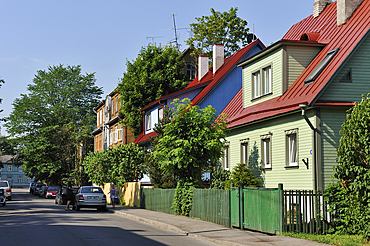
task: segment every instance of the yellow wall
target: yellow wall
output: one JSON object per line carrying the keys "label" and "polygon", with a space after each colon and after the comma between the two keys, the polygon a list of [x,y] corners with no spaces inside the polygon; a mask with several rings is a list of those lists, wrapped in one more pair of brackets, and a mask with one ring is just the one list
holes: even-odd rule
{"label": "yellow wall", "polygon": [[[115,187],[117,195],[120,201],[124,200],[125,204],[125,206],[140,207],[140,195],[141,183],[139,182],[127,182],[129,183],[125,183],[123,188],[119,187]],[[107,194],[110,192],[111,188],[111,184],[107,182],[102,188],[107,198],[107,203],[111,203],[110,194]]]}

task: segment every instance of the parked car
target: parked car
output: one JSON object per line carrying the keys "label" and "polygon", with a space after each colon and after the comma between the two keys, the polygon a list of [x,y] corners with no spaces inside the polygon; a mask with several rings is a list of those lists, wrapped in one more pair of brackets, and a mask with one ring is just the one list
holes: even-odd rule
{"label": "parked car", "polygon": [[[55,198],[55,204],[64,205],[66,205],[67,201],[67,188],[68,187],[65,186],[61,187],[58,193]],[[72,187],[73,189],[73,194],[76,194],[79,188],[77,187]],[[72,199],[70,205],[73,205],[74,203],[74,199]]]}
{"label": "parked car", "polygon": [[11,187],[8,181],[0,181],[0,189],[4,189],[5,195],[7,199],[8,200],[12,200],[12,194]]}
{"label": "parked car", "polygon": [[48,189],[48,186],[42,186],[39,192],[39,196],[41,197],[45,197],[47,189]]}
{"label": "parked car", "polygon": [[6,198],[4,189],[0,189],[0,205],[5,206],[6,204]]}
{"label": "parked car", "polygon": [[45,184],[41,183],[37,183],[34,189],[34,193],[32,193],[36,196],[39,196],[40,194],[40,192],[43,186],[47,186]]}
{"label": "parked car", "polygon": [[82,186],[80,188],[75,196],[75,201],[73,207],[73,209],[77,211],[81,208],[97,208],[97,209],[102,211],[106,211],[106,196],[103,191],[100,187],[88,186]]}
{"label": "parked car", "polygon": [[45,198],[55,198],[60,189],[60,187],[58,186],[49,186],[46,191],[45,196]]}

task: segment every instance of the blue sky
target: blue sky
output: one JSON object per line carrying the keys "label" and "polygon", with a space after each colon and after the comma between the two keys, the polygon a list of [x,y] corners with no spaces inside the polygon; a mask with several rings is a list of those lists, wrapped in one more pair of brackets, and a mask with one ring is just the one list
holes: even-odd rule
{"label": "blue sky", "polygon": [[[0,77],[4,79],[5,83],[0,89],[0,98],[4,98],[0,108],[4,110],[0,117],[8,116],[12,110],[12,103],[14,99],[27,92],[27,85],[31,83],[38,70],[47,70],[49,65],[81,65],[83,73],[91,73],[95,72],[96,84],[104,90],[104,95],[110,92],[115,88],[126,69],[126,60],[133,61],[142,47],[152,41],[149,37],[162,37],[155,39],[155,43],[165,45],[174,39],[173,20],[170,15],[174,13],[182,51],[187,47],[184,42],[189,36],[188,28],[190,23],[196,22],[195,17],[210,15],[210,7],[220,12],[227,11],[232,7],[238,7],[238,16],[248,21],[248,26],[255,34],[267,46],[283,37],[292,25],[312,14],[314,0],[214,0],[210,1],[200,0],[175,1],[163,0],[152,1],[102,0],[31,0],[0,0],[1,13],[0,30],[1,35],[0,46]],[[2,126],[1,135],[6,135],[6,130]]]}

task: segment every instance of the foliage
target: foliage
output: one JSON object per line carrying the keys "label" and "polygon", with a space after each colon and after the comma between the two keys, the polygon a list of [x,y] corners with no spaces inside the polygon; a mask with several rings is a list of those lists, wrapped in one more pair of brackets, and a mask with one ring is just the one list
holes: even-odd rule
{"label": "foliage", "polygon": [[216,169],[215,167],[215,169],[212,173],[211,183],[210,188],[213,189],[225,189],[225,185],[226,183],[230,178],[231,172],[228,170],[220,169]]}
{"label": "foliage", "polygon": [[302,233],[293,233],[289,232],[291,233],[283,233],[282,236],[286,236],[303,239],[307,239],[313,241],[317,241],[315,242],[322,243],[331,245],[346,246],[361,246],[365,245],[369,246],[370,245],[366,238],[360,235],[340,235],[336,234],[334,235],[330,234],[324,235],[306,234]]}
{"label": "foliage", "polygon": [[173,115],[172,111],[170,110],[168,106],[165,106],[163,112],[163,118],[159,120],[158,124],[154,128],[156,136],[150,139],[150,146],[151,146],[150,150],[146,155],[146,159],[148,170],[149,175],[152,185],[156,188],[162,188],[166,189],[171,188],[176,188],[176,181],[173,172],[164,172],[159,163],[158,160],[151,155],[151,152],[155,152],[157,148],[158,141],[163,137],[164,126],[170,122]]}
{"label": "foliage", "polygon": [[127,61],[127,70],[124,74],[119,86],[118,91],[120,93],[123,107],[121,108],[121,112],[125,119],[124,123],[128,126],[132,128],[135,136],[138,136],[142,131],[143,118],[140,110],[146,105],[163,96],[182,89],[186,88],[185,75],[183,70],[184,62],[182,55],[174,46],[157,46],[149,45],[142,48],[135,61],[131,62]]}
{"label": "foliage", "polygon": [[178,181],[175,197],[178,197],[174,204],[180,214],[187,212],[182,208],[177,206],[186,206],[191,203],[191,195],[185,195],[182,189],[190,186],[189,183],[200,185],[201,177],[201,171],[214,166],[222,155],[222,151],[226,134],[227,119],[224,115],[217,118],[216,110],[211,106],[201,109],[197,106],[193,106],[188,98],[182,100],[176,99],[171,103],[175,106],[174,115],[171,122],[165,125],[163,133],[163,137],[159,139],[156,149],[153,153],[153,157],[157,160],[163,170],[168,173],[173,173]]}
{"label": "foliage", "polygon": [[201,110],[198,105],[193,106],[188,98],[179,101],[178,99],[174,99],[175,112],[171,123],[166,125],[164,129],[163,136],[158,142],[157,149],[154,153],[154,158],[157,158],[163,169],[167,172],[173,172],[178,179],[183,180],[191,178],[199,182],[201,170],[215,165],[222,155],[222,151],[226,135],[227,117],[221,116],[216,122],[217,115],[215,110],[211,105]]}
{"label": "foliage", "polygon": [[[94,129],[95,121],[95,114],[92,109],[98,104],[102,90],[95,85],[94,73],[82,75],[80,66],[59,66],[49,66],[47,71],[39,70],[33,79],[33,83],[27,86],[28,94],[23,94],[13,102],[13,110],[9,116],[5,125],[10,136],[16,139],[19,149],[19,155],[22,161],[25,173],[30,177],[35,177],[35,180],[44,180],[49,183],[60,184],[72,173],[74,169],[78,169],[85,153],[93,148],[93,138],[90,133]],[[82,152],[82,157],[78,156]]]}
{"label": "foliage", "polygon": [[260,180],[253,174],[252,169],[248,167],[249,166],[245,163],[238,163],[233,169],[231,173],[231,179],[227,181],[225,185],[225,189],[229,190],[230,188],[231,183],[233,183],[234,187],[238,187],[242,182],[244,185],[244,187],[261,187]]}
{"label": "foliage", "polygon": [[331,207],[336,213],[334,223],[339,233],[358,234],[362,234],[370,239],[370,231],[369,227],[370,215],[370,191],[369,187],[370,181],[370,144],[370,98],[363,95],[361,103],[356,103],[351,109],[347,111],[347,117],[341,128],[340,133],[342,135],[337,152],[337,160],[338,164],[334,169],[334,178],[340,182],[329,187],[329,191],[326,196],[329,201]]}
{"label": "foliage", "polygon": [[84,168],[90,180],[97,184],[102,186],[106,183],[114,183],[119,187],[123,187],[124,183],[136,181],[143,178],[144,168],[144,155],[142,149],[133,143],[126,145],[121,144],[116,147],[109,146],[109,149],[99,152],[90,152],[85,159],[83,163]]}
{"label": "foliage", "polygon": [[[2,85],[3,84],[6,82],[4,80],[0,78],[0,89]],[[0,104],[1,104],[3,99],[1,97],[0,100]],[[0,118],[0,121],[4,121],[4,119]],[[0,109],[0,114],[3,110]]]}
{"label": "foliage", "polygon": [[191,29],[193,33],[192,37],[185,41],[188,45],[195,48],[198,54],[208,55],[211,59],[212,55],[212,46],[215,44],[224,44],[225,56],[228,56],[237,51],[243,46],[247,45],[247,37],[249,29],[247,26],[247,21],[237,16],[237,12],[238,8],[231,7],[229,12],[223,12],[223,13],[216,11],[212,8],[210,9],[212,14],[209,16],[203,16],[199,18],[195,18],[198,22],[190,24]]}
{"label": "foliage", "polygon": [[195,188],[193,180],[184,180],[180,179],[177,184],[174,198],[172,207],[171,207],[175,212],[175,214],[180,215],[188,216],[192,207],[193,189]]}

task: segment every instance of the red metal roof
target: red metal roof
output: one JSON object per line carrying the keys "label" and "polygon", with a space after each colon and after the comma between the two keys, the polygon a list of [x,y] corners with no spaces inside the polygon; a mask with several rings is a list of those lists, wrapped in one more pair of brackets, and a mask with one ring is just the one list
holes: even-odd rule
{"label": "red metal roof", "polygon": [[148,141],[149,141],[150,137],[154,137],[157,135],[155,134],[157,133],[153,132],[147,134],[143,134],[145,133],[143,131],[134,141],[135,144],[142,143]]}
{"label": "red metal roof", "polygon": [[[314,105],[319,96],[330,82],[332,78],[346,59],[369,30],[370,26],[370,0],[365,0],[357,9],[346,23],[338,27],[337,24],[337,7],[336,2],[329,4],[318,17],[314,18],[312,15],[292,26],[280,41],[299,41],[303,33],[320,33],[316,38],[317,43],[327,44],[307,67],[290,87],[283,95],[249,107],[243,108],[241,91],[236,95],[223,112],[228,114],[230,123],[230,127],[248,123],[265,118],[271,117],[276,115],[298,109],[299,104],[303,104]],[[328,52],[338,48],[340,49],[337,53],[313,83],[305,85],[304,81],[326,56]]]}
{"label": "red metal roof", "polygon": [[[199,81],[197,77],[183,90],[164,96],[157,100],[152,102],[141,109],[143,110],[147,109],[156,104],[160,102],[158,101],[164,100],[171,97],[200,87],[205,86],[205,88],[199,93],[195,97],[192,101],[194,106],[203,99],[224,77],[226,75],[231,71],[251,49],[257,45],[259,45],[265,48],[264,44],[258,39],[257,39],[246,46],[232,55],[225,59],[224,64],[217,70],[215,74],[213,74],[213,67],[210,67],[206,75]],[[135,143],[140,143],[145,141],[149,139],[146,135],[140,136],[135,139]]]}

